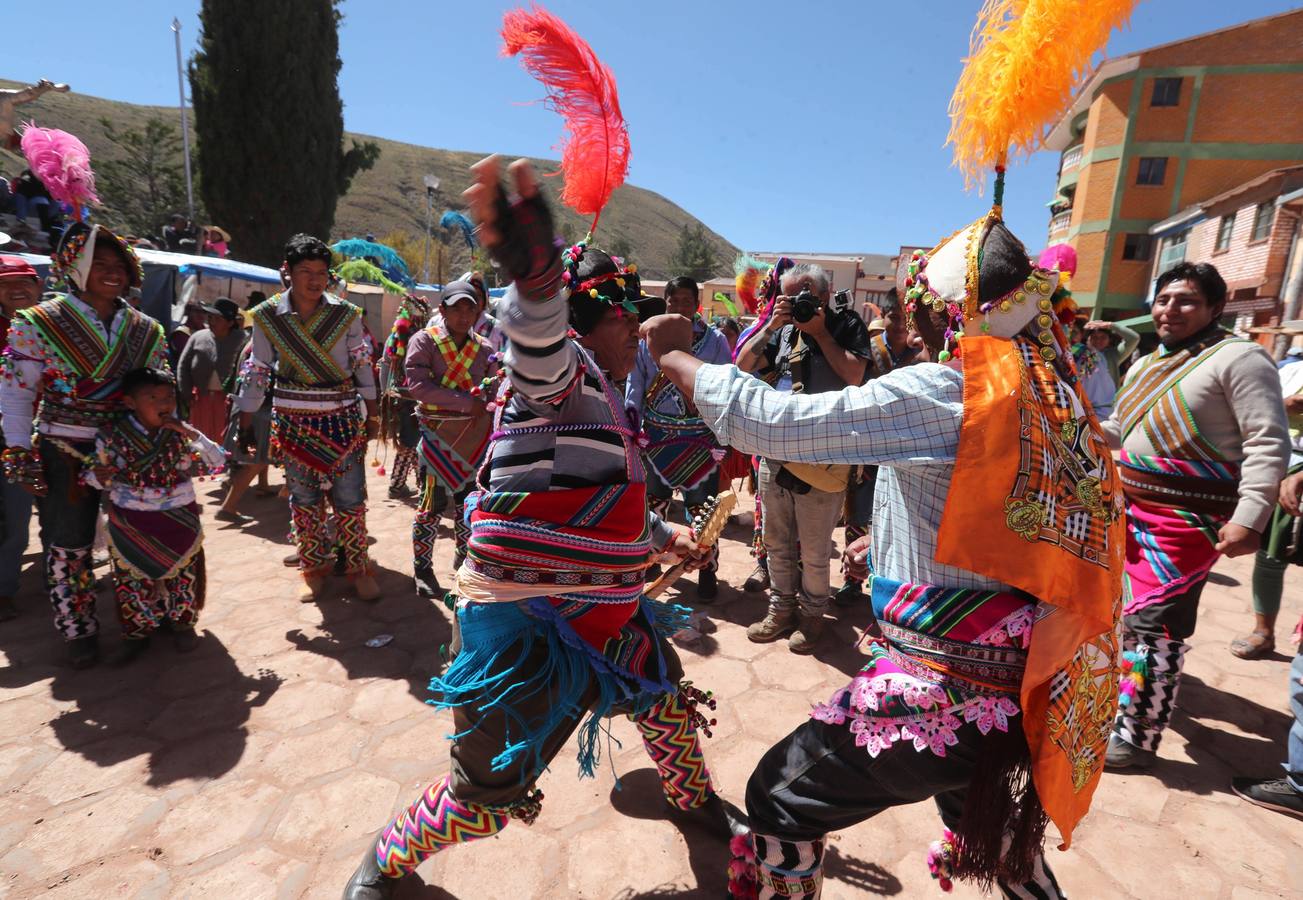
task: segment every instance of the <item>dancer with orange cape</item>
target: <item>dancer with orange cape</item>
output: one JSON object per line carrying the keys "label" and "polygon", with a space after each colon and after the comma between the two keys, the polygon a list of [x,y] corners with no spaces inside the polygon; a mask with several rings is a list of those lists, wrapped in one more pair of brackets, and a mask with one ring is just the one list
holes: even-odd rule
{"label": "dancer with orange cape", "polygon": [[746,790],[752,837],[736,839],[730,876],[735,897],[819,898],[827,836],[899,805],[934,799],[947,830],[929,853],[929,866],[944,888],[960,877],[1009,897],[1062,897],[1042,851],[1045,828],[1053,820],[1067,847],[1100,778],[1116,696],[1124,534],[1121,486],[1103,433],[1085,398],[1056,309],[1058,272],[1036,267],[1002,220],[1003,168],[1009,146],[1033,147],[1043,125],[1066,105],[1074,77],[1130,4],[1090,4],[1099,21],[1083,21],[1084,5],[1058,0],[993,0],[986,8],[952,110],[957,161],[971,176],[991,165],[997,173],[991,212],[911,260],[904,303],[933,360],[894,370],[861,386],[825,396],[784,396],[733,367],[702,365],[691,356],[688,323],[676,318],[656,319],[643,328],[649,350],[726,445],[788,460],[879,465],[869,594],[883,637],[872,641],[866,666],[758,762]]}

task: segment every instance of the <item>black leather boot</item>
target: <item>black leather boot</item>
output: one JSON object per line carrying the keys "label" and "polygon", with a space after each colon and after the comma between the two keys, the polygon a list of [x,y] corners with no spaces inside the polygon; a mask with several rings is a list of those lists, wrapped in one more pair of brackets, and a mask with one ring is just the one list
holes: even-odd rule
{"label": "black leather boot", "polygon": [[376,846],[379,838],[377,834],[377,839],[368,844],[364,858],[347,883],[343,893],[343,900],[388,900],[392,897],[401,877],[391,878],[382,874],[379,869],[376,857]]}

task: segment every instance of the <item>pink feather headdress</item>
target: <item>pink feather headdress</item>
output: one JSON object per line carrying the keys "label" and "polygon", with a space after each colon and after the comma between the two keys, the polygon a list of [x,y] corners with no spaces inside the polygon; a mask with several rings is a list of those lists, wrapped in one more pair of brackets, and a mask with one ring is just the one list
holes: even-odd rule
{"label": "pink feather headdress", "polygon": [[603,209],[612,193],[626,179],[630,156],[629,133],[620,109],[616,82],[609,68],[600,61],[590,46],[563,21],[538,5],[529,10],[517,9],[505,13],[502,30],[504,55],[520,55],[525,69],[542,83],[547,93],[546,104],[563,116],[566,133],[561,146],[564,183],[561,200],[580,214],[594,216],[590,234],[595,231]]}
{"label": "pink feather headdress", "polygon": [[44,185],[53,199],[70,205],[80,220],[82,205],[100,203],[95,188],[95,178],[87,148],[78,138],[62,130],[42,128],[28,122],[22,133],[20,145],[30,169]]}

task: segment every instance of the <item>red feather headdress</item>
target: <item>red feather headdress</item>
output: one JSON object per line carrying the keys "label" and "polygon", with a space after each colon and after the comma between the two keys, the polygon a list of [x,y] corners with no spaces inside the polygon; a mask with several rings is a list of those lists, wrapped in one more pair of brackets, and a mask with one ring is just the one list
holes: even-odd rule
{"label": "red feather headdress", "polygon": [[546,104],[563,116],[566,133],[561,146],[564,187],[561,200],[580,214],[594,216],[590,234],[595,231],[603,209],[612,193],[626,178],[630,155],[630,143],[626,124],[621,112],[615,80],[609,68],[599,60],[591,47],[560,19],[537,5],[528,10],[518,9],[506,12],[501,33],[504,41],[503,54],[511,56],[520,55],[524,68],[544,85],[547,95]]}

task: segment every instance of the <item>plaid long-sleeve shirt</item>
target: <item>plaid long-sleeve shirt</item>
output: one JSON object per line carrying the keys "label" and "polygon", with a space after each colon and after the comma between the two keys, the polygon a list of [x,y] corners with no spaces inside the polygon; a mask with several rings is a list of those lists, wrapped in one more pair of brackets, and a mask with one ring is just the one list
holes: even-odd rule
{"label": "plaid long-sleeve shirt", "polygon": [[872,560],[875,572],[890,579],[955,588],[1001,589],[1005,586],[968,571],[936,563],[937,537],[958,448],[962,411],[962,374],[951,367],[921,363],[893,371],[856,388],[810,395],[778,391],[733,366],[704,365],[696,373],[694,402],[721,444],[770,458],[813,463],[867,464],[880,466],[874,503]]}

